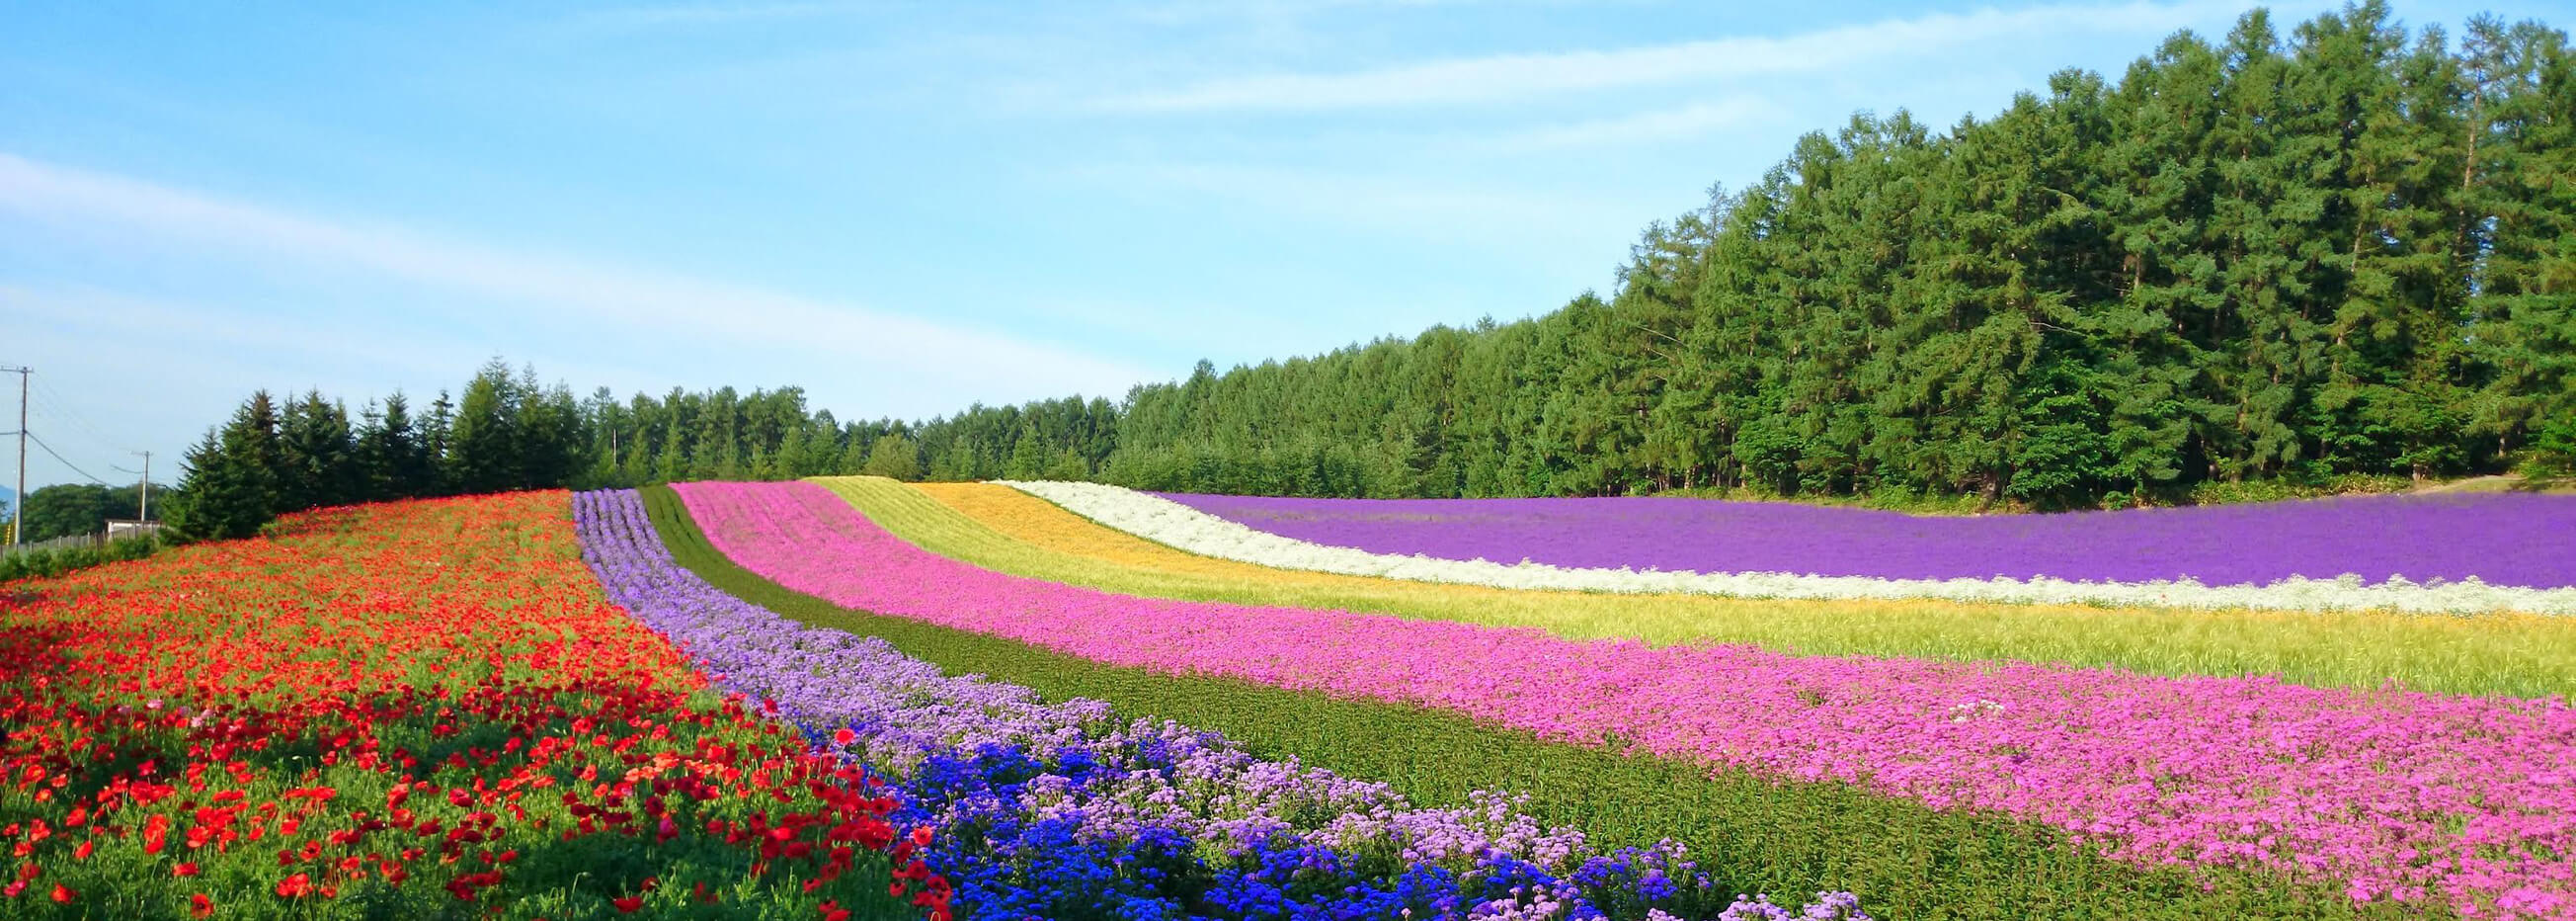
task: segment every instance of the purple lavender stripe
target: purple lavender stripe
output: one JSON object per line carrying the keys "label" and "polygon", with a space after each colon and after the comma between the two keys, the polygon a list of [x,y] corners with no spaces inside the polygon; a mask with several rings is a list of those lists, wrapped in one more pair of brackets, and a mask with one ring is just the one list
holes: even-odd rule
{"label": "purple lavender stripe", "polygon": [[2381,496],[2193,508],[1971,517],[1918,516],[1862,509],[1673,498],[1577,498],[1393,500],[1279,498],[1165,493],[1162,497],[1257,529],[1310,542],[1394,554],[1513,563],[1527,560],[1560,566],[1927,579],[2007,577],[2130,582],[2191,577],[2207,585],[2268,584],[2294,575],[2328,580],[2351,572],[2374,584],[2398,575],[2414,581],[2480,579],[2491,584],[2544,588],[2576,586],[2576,497],[2523,495]]}

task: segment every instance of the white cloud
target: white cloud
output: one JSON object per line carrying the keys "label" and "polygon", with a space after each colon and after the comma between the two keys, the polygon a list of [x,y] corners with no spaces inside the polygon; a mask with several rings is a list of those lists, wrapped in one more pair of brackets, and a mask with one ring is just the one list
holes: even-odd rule
{"label": "white cloud", "polygon": [[1543,149],[1636,144],[1696,137],[1718,130],[1789,115],[1785,107],[1761,97],[1745,95],[1710,103],[1643,112],[1630,115],[1537,127],[1497,136],[1490,141],[1491,146],[1509,149]]}
{"label": "white cloud", "polygon": [[[211,425],[221,422],[251,389],[264,387],[279,395],[314,388],[348,401],[352,409],[406,385],[421,409],[432,391],[490,355],[475,345],[413,335],[394,337],[343,316],[282,321],[223,303],[140,297],[84,285],[0,285],[0,310],[13,320],[9,348],[37,368],[38,394],[50,389],[58,399],[40,403],[30,425],[82,470],[109,477],[109,465],[134,466],[131,449],[151,450],[156,482],[175,482],[184,452]],[[85,480],[70,466],[31,456],[30,487]],[[591,368],[549,360],[546,370],[587,376]]]}
{"label": "white cloud", "polygon": [[525,317],[639,328],[659,337],[827,357],[846,368],[857,362],[886,373],[874,377],[960,394],[1118,392],[1150,375],[1141,369],[1058,346],[805,296],[648,270],[514,251],[434,238],[399,228],[333,221],[0,154],[0,208],[75,227],[143,233],[329,272],[357,268],[404,282],[511,302]]}
{"label": "white cloud", "polygon": [[1220,199],[1411,236],[1481,239],[1519,247],[1556,244],[1565,229],[1623,226],[1632,219],[1620,206],[1587,196],[1462,186],[1397,175],[1357,175],[1297,169],[1215,164],[1159,163],[1090,171],[1088,175],[1148,188],[1185,189]]}
{"label": "white cloud", "polygon": [[2174,5],[2145,2],[2040,6],[2008,11],[1988,8],[1965,14],[1940,13],[1836,28],[1784,37],[1735,37],[1614,50],[1495,55],[1332,74],[1279,74],[1224,78],[1179,89],[1103,97],[1092,104],[1100,110],[1145,113],[1169,112],[1339,110],[1424,105],[1515,102],[1536,95],[1763,75],[1808,73],[1957,50],[1958,46],[1988,40],[2087,33],[2159,33],[2237,6],[2234,0],[2192,0]]}
{"label": "white cloud", "polygon": [[[209,346],[282,351],[306,360],[346,361],[415,373],[455,374],[460,366],[454,359],[438,360],[416,340],[393,346],[367,326],[336,319],[286,321],[258,317],[229,307],[204,303],[180,303],[100,289],[85,285],[36,287],[0,282],[0,298],[18,318],[91,332],[101,343],[146,341],[183,344],[195,352],[220,351]],[[463,350],[468,362],[484,358],[468,345]]]}

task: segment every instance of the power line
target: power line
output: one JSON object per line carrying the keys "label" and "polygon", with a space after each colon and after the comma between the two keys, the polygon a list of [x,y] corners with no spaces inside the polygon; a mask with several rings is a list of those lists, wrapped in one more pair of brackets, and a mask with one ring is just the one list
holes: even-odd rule
{"label": "power line", "polygon": [[90,474],[65,459],[41,439],[34,436],[30,433],[27,437],[56,460],[76,473],[98,485],[113,487],[113,485]]}
{"label": "power line", "polygon": [[41,380],[34,383],[34,395],[39,414],[47,416],[53,421],[62,422],[102,447],[123,451],[131,449],[106,435],[97,427],[91,424],[84,415],[69,408],[68,399]]}

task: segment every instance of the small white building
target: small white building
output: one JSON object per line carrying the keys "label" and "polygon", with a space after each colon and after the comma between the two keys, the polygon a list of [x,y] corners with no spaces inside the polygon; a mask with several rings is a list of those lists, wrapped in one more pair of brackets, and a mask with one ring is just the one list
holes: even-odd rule
{"label": "small white building", "polygon": [[130,537],[139,537],[155,533],[163,527],[162,522],[154,521],[108,519],[105,523],[105,539],[109,541]]}

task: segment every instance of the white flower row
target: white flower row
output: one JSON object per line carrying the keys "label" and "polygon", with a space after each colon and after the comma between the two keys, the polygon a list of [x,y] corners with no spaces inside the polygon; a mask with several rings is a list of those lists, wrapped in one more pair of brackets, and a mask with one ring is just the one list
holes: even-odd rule
{"label": "white flower row", "polygon": [[2383,609],[2424,613],[2526,612],[2576,615],[2576,588],[2535,588],[2490,585],[2478,580],[2413,582],[2398,576],[2374,585],[2353,574],[2329,580],[2293,577],[2266,585],[2204,585],[2196,581],[2096,582],[2037,577],[2026,580],[2007,578],[1902,579],[1765,572],[1701,572],[1567,567],[1525,561],[1513,564],[1379,553],[1300,540],[1262,531],[1156,496],[1114,486],[1090,483],[1001,481],[1103,525],[1191,553],[1278,568],[1498,588],[1797,599],[1933,599],[1982,603],[2076,604],[2113,607],[2252,608],[2313,611]]}

